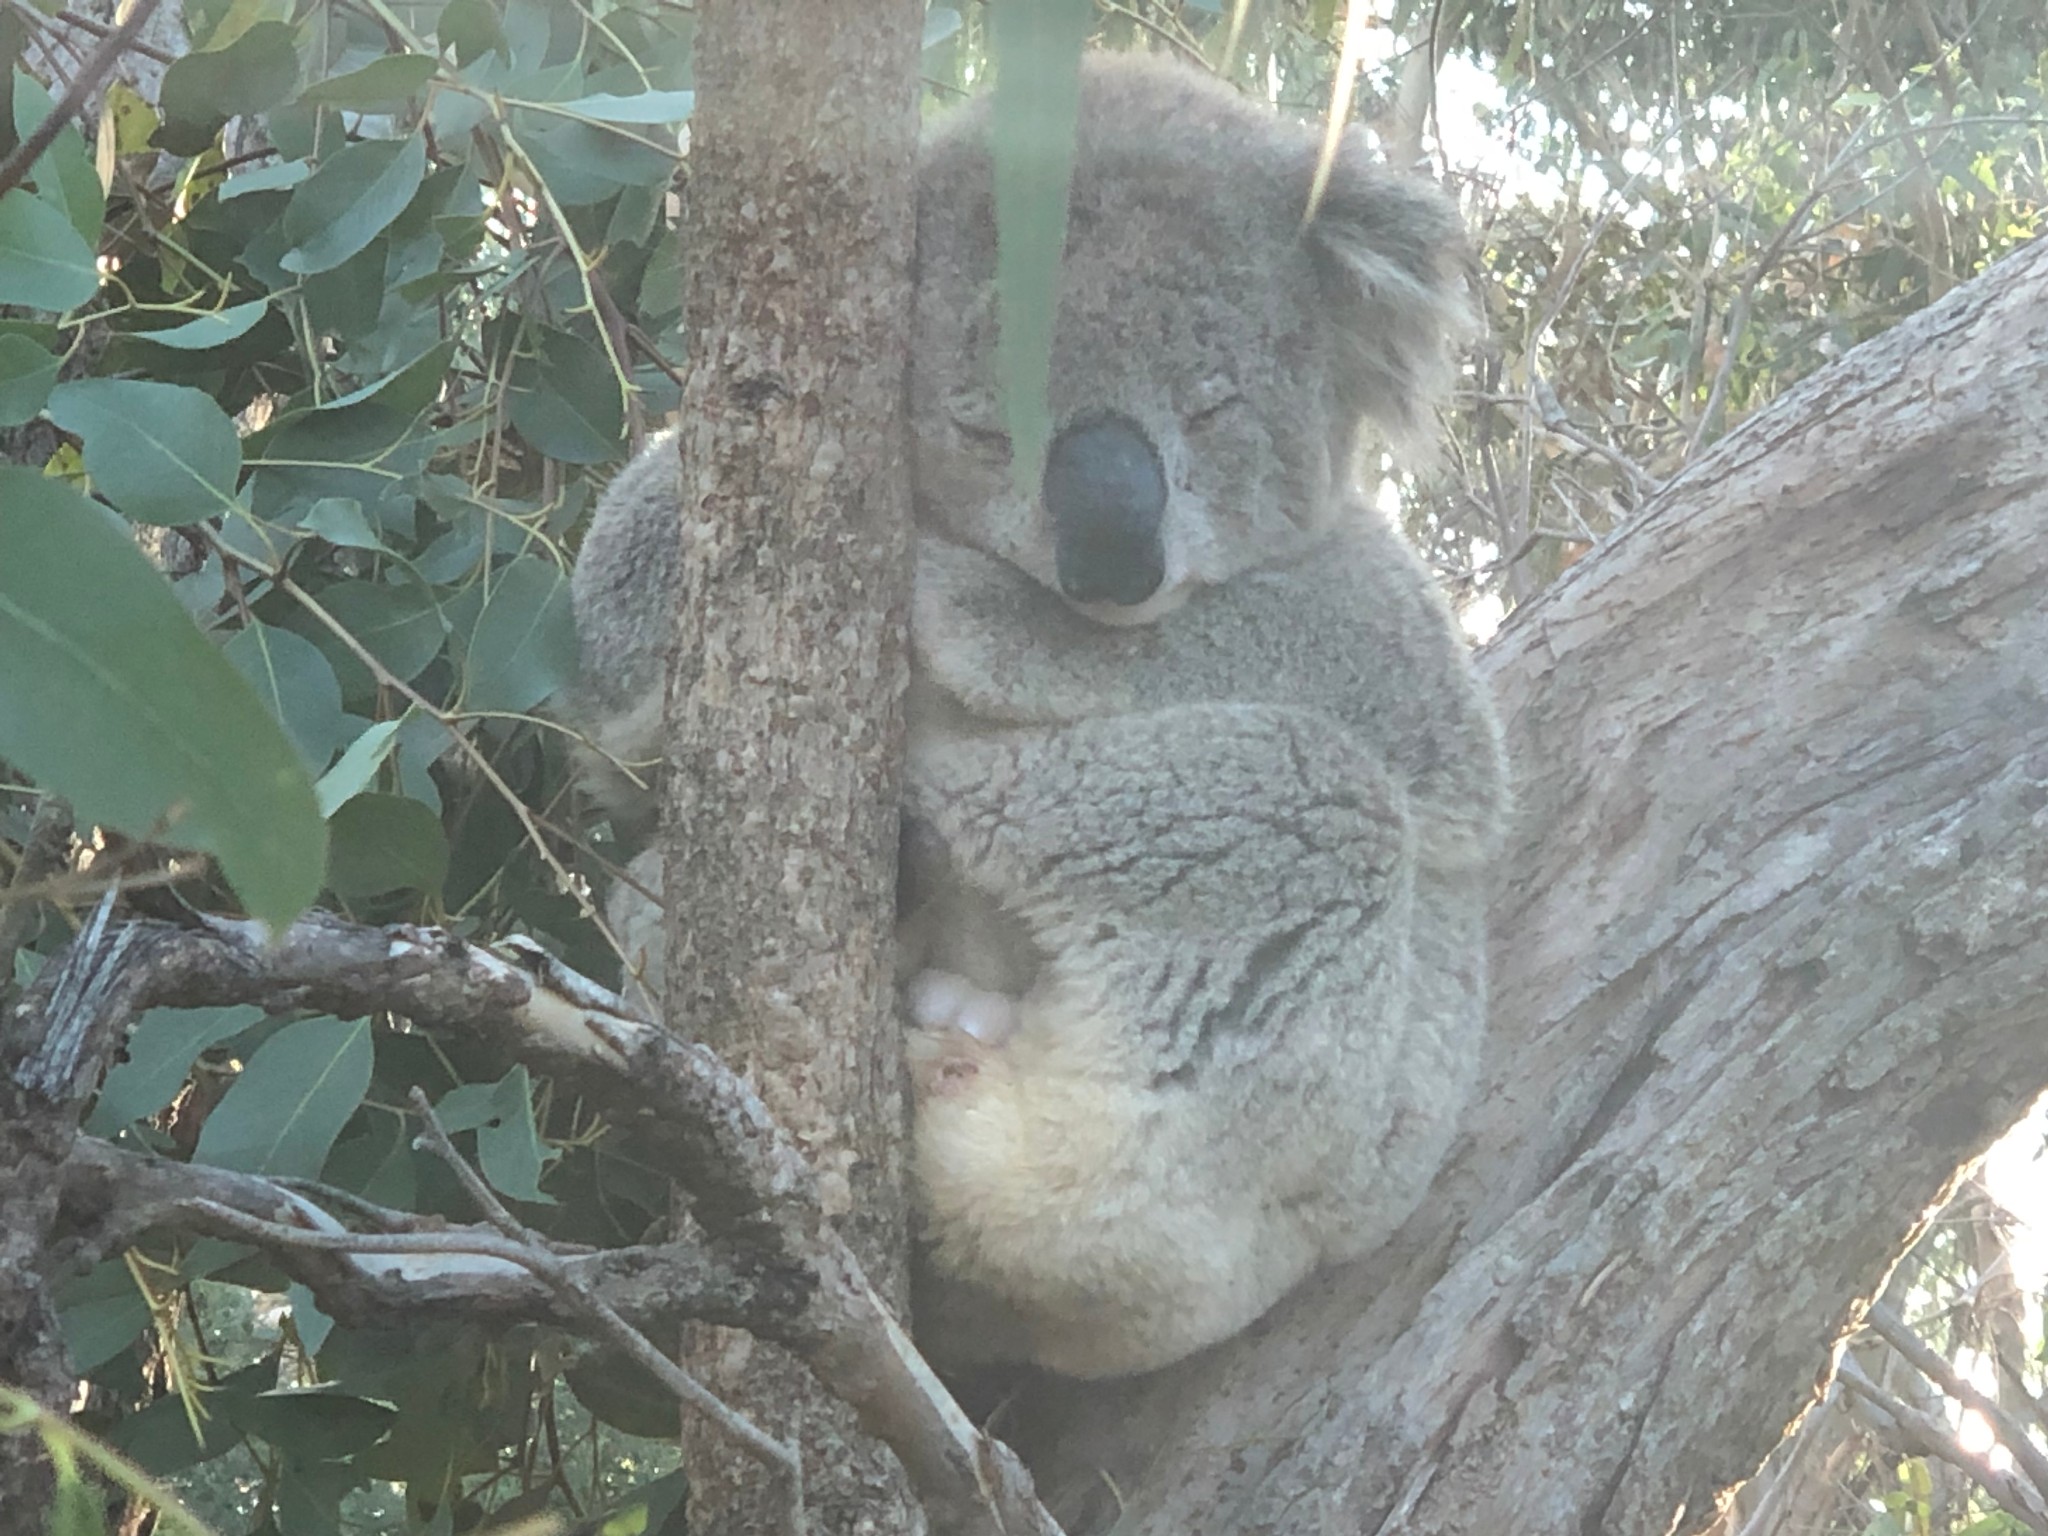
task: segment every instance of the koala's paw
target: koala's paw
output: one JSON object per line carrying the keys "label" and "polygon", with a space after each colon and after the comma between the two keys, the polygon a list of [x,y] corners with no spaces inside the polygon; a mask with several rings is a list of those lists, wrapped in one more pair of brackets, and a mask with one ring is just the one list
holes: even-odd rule
{"label": "koala's paw", "polygon": [[905,1000],[911,1031],[907,1047],[917,1096],[952,1094],[972,1084],[992,1052],[1000,1048],[1017,1027],[1020,1006],[1015,998],[977,985],[959,974],[929,968],[918,973],[906,987]]}

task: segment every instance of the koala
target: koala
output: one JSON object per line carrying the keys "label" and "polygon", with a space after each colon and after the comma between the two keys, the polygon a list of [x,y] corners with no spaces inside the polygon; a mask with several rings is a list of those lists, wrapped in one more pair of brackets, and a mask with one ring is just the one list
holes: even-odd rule
{"label": "koala", "polygon": [[[1353,135],[1305,222],[1321,137],[1178,65],[1130,55],[1086,59],[1049,389],[1054,436],[1021,491],[995,386],[995,238],[985,106],[961,107],[930,131],[920,158],[911,393],[917,552],[899,934],[921,1243],[917,1337],[944,1369],[1018,1360],[1082,1378],[1152,1370],[1243,1330],[1316,1267],[1369,1254],[1415,1208],[1443,1158],[1476,1071],[1485,1021],[1484,910],[1507,794],[1500,735],[1451,617],[1426,569],[1355,484],[1362,448],[1416,439],[1449,377],[1468,316],[1465,246],[1455,210],[1429,185],[1375,166]],[[604,754],[648,762],[657,751],[664,642],[677,558],[672,444],[657,441],[602,498],[574,577],[586,671],[577,716]],[[594,768],[594,786],[629,821],[646,799]]]}

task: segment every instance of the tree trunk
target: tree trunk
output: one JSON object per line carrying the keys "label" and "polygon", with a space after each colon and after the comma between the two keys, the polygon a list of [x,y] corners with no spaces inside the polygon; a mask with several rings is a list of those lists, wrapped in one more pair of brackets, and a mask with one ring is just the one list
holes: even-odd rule
{"label": "tree trunk", "polygon": [[1518,775],[1519,831],[1494,912],[1495,1017],[1485,1087],[1431,1201],[1379,1257],[1316,1281],[1252,1334],[1173,1371],[1114,1389],[1042,1389],[1021,1433],[1070,1532],[1103,1523],[1112,1476],[1126,1532],[1693,1532],[1710,1522],[1718,1494],[1753,1470],[1831,1370],[1831,1350],[1951,1180],[2048,1085],[2048,288],[2048,243],[2038,243],[1764,411],[1516,619],[1485,656]]}
{"label": "tree trunk", "polygon": [[[908,565],[908,490],[902,403],[908,329],[921,7],[912,0],[822,0],[770,7],[722,0],[699,7],[687,254],[690,360],[682,402],[683,576],[669,730],[667,1023],[751,1073],[778,1119],[803,1145],[866,1273],[900,1313],[905,1297],[900,1026],[895,1018],[891,950]],[[791,1357],[739,1334],[700,1329],[685,1362],[712,1390],[802,1450],[812,1531],[918,1529],[898,1467]],[[742,1532],[784,1528],[787,1492],[700,1422],[685,1428],[693,1530]]]}

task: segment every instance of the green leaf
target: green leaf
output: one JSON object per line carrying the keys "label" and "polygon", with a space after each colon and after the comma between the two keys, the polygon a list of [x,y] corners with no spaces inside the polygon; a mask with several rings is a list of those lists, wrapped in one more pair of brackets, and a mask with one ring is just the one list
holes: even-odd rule
{"label": "green leaf", "polygon": [[343,713],[340,686],[330,663],[318,647],[297,632],[252,622],[229,638],[222,650],[287,731],[310,773],[321,773],[353,729],[351,718]]}
{"label": "green leaf", "polygon": [[391,751],[402,723],[402,719],[374,723],[364,728],[315,786],[322,817],[330,817],[344,803],[369,787],[380,765]]}
{"label": "green leaf", "polygon": [[561,111],[597,121],[624,124],[667,124],[684,122],[691,115],[695,92],[688,90],[644,91],[631,95],[594,94],[556,104]]}
{"label": "green leaf", "polygon": [[213,853],[251,914],[276,927],[287,923],[316,895],[327,842],[310,779],[287,738],[231,664],[204,638],[119,523],[73,491],[33,471],[0,466],[0,727],[0,753],[46,789],[72,800],[82,822],[103,822],[142,837],[164,822],[172,841]]}
{"label": "green leaf", "polygon": [[[83,138],[74,126],[66,123],[30,172],[40,199],[61,212],[87,245],[96,247],[104,218],[105,196]],[[18,138],[27,139],[55,109],[54,99],[36,78],[18,70],[14,79],[13,108],[14,127]]]}
{"label": "green leaf", "polygon": [[360,503],[352,498],[324,497],[315,502],[299,520],[299,528],[337,546],[380,551],[386,547],[364,514]]}
{"label": "green leaf", "polygon": [[280,1389],[231,1400],[228,1408],[236,1427],[277,1447],[294,1461],[317,1462],[340,1460],[379,1442],[389,1430],[398,1413],[393,1406],[323,1386],[309,1389]]}
{"label": "green leaf", "polygon": [[454,340],[438,342],[399,368],[319,407],[312,416],[339,416],[351,413],[353,407],[373,402],[393,421],[405,422],[438,400],[455,350]]}
{"label": "green leaf", "polygon": [[567,577],[551,562],[532,556],[513,561],[499,571],[471,635],[465,659],[465,682],[461,699],[465,710],[523,712],[542,702],[573,677],[578,653]]}
{"label": "green leaf", "polygon": [[400,54],[381,57],[352,72],[315,83],[300,92],[300,102],[359,111],[392,110],[414,98],[435,75],[439,67],[437,59],[421,54]]}
{"label": "green leaf", "polygon": [[294,1281],[287,1289],[286,1295],[292,1311],[293,1328],[306,1355],[315,1357],[334,1325],[334,1320],[318,1307],[317,1302],[309,1288]]}
{"label": "green leaf", "polygon": [[332,270],[366,247],[403,212],[424,178],[426,167],[425,140],[418,133],[400,141],[382,140],[348,145],[328,158],[309,178],[294,189],[283,219],[283,232],[292,245],[278,261],[285,270],[303,275]]}
{"label": "green leaf", "polygon": [[1023,494],[1034,498],[1052,428],[1047,393],[1079,102],[1079,61],[1094,15],[1092,0],[1034,0],[1030,3],[998,3],[989,9],[990,47],[998,70],[989,128],[997,232],[998,377],[1012,448],[1012,471]]}
{"label": "green leaf", "polygon": [[462,1084],[446,1094],[436,1106],[437,1116],[449,1132],[476,1131],[478,1161],[489,1183],[508,1198],[548,1204],[556,1202],[539,1187],[539,1177],[556,1154],[541,1143],[532,1110],[532,1083],[526,1068],[517,1064],[494,1084]]}
{"label": "green leaf", "polygon": [[949,38],[960,30],[962,22],[958,9],[951,7],[934,6],[927,9],[924,20],[921,49],[928,49]]}
{"label": "green leaf", "polygon": [[125,1351],[150,1323],[149,1310],[124,1262],[117,1258],[104,1261],[83,1275],[69,1277],[59,1283],[56,1294],[61,1325],[71,1366],[81,1374],[89,1373]]}
{"label": "green leaf", "polygon": [[195,1162],[274,1177],[317,1178],[329,1148],[359,1104],[369,1085],[373,1052],[367,1020],[344,1021],[319,1016],[287,1025],[259,1046],[207,1119],[194,1152]]}
{"label": "green leaf", "polygon": [[436,36],[441,45],[453,47],[458,64],[466,66],[489,51],[508,52],[508,45],[496,8],[486,0],[450,0],[438,18]]}
{"label": "green leaf", "polygon": [[532,1086],[525,1066],[513,1067],[493,1090],[499,1114],[476,1130],[479,1167],[493,1187],[506,1197],[524,1201],[554,1205],[554,1199],[540,1188],[540,1176],[556,1154],[541,1143],[532,1109]]}
{"label": "green leaf", "polygon": [[85,466],[96,490],[126,515],[140,522],[173,525],[197,522],[236,506],[235,493],[242,462],[240,440],[231,421],[209,395],[187,386],[140,380],[84,379],[60,385],[53,392],[48,411],[57,425],[83,439]]}
{"label": "green leaf", "polygon": [[[367,581],[345,581],[325,589],[318,598],[327,611],[399,681],[411,681],[441,650],[447,633],[432,593],[417,586],[395,587]],[[367,679],[367,671],[351,657],[336,662],[348,692],[348,669]]]}
{"label": "green leaf", "polygon": [[225,202],[250,193],[291,189],[300,184],[311,174],[312,166],[302,158],[277,162],[230,177],[221,184],[216,194],[218,200]]}
{"label": "green leaf", "polygon": [[230,117],[261,115],[287,100],[297,83],[299,64],[292,28],[282,21],[256,21],[225,47],[189,53],[171,63],[162,77],[158,105],[164,119],[154,138],[158,146],[176,154],[191,156],[202,152]]}
{"label": "green leaf", "polygon": [[110,1069],[85,1128],[94,1134],[108,1137],[134,1122],[156,1114],[172,1101],[201,1053],[246,1030],[264,1017],[262,1010],[245,1004],[224,1007],[188,1009],[158,1008],[147,1011],[128,1036],[125,1060]]}
{"label": "green leaf", "polygon": [[[240,1437],[222,1410],[234,1400],[274,1386],[277,1374],[276,1356],[270,1354],[208,1386],[205,1400],[212,1416],[200,1423],[205,1442],[195,1441],[183,1400],[175,1393],[168,1393],[140,1411],[125,1415],[107,1431],[107,1441],[152,1476],[164,1476],[220,1455],[240,1443]],[[159,1536],[184,1536],[183,1532],[158,1521]]]}
{"label": "green leaf", "polygon": [[448,869],[448,846],[436,812],[418,801],[402,795],[364,792],[346,801],[330,819],[330,845],[327,885],[340,898],[378,896],[397,889],[415,889],[428,894],[437,893]]}
{"label": "green leaf", "polygon": [[63,359],[27,336],[16,334],[0,334],[0,426],[16,426],[30,420],[44,408]]}
{"label": "green leaf", "polygon": [[620,387],[604,352],[568,332],[549,330],[540,332],[537,358],[523,359],[514,372],[508,410],[514,426],[541,454],[564,463],[601,463],[616,456],[625,425]]}
{"label": "green leaf", "polygon": [[0,304],[63,312],[86,302],[98,291],[99,279],[94,251],[62,213],[19,186],[0,196]]}
{"label": "green leaf", "polygon": [[138,338],[156,345],[182,350],[202,350],[222,345],[239,338],[260,321],[268,307],[268,300],[257,300],[197,317],[189,322],[159,330],[134,333]]}

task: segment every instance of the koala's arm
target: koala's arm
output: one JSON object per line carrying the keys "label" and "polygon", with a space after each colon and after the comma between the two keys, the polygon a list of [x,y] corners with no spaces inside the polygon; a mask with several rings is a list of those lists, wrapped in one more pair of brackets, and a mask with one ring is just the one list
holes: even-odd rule
{"label": "koala's arm", "polygon": [[[947,845],[962,885],[1020,926],[1039,961],[1009,1033],[991,1042],[913,1015],[919,1094],[915,1154],[934,1263],[942,1273],[995,1294],[1025,1320],[1034,1360],[1073,1375],[1149,1369],[1240,1330],[1321,1261],[1369,1250],[1411,1209],[1440,1157],[1463,1086],[1464,1020],[1415,1019],[1406,1005],[1415,872],[1406,797],[1394,778],[1337,722],[1305,709],[1262,705],[1195,705],[942,743],[912,757],[910,807]],[[941,1356],[974,1358],[974,1341],[938,1340]]]}
{"label": "koala's arm", "polygon": [[1232,701],[1296,706],[1338,721],[1408,790],[1422,864],[1444,870],[1485,868],[1499,845],[1506,798],[1505,763],[1497,723],[1470,666],[1465,644],[1427,571],[1384,518],[1355,507],[1349,528],[1295,564],[1247,572],[1155,624],[1115,630],[1087,620],[1005,562],[928,534],[919,538],[913,638],[920,671],[975,718],[1010,725],[1050,725],[1097,716],[1129,716],[1157,706]]}
{"label": "koala's arm", "polygon": [[[633,833],[650,831],[655,817],[654,767],[659,752],[666,656],[679,571],[679,463],[674,432],[652,438],[601,494],[573,572],[571,588],[580,653],[578,679],[562,707],[562,714],[586,733],[595,749],[578,750],[578,770],[588,789]],[[636,782],[618,767],[619,762],[635,765]]]}

